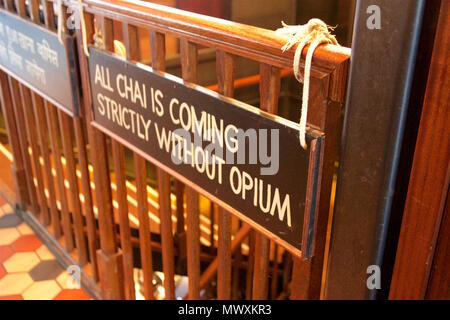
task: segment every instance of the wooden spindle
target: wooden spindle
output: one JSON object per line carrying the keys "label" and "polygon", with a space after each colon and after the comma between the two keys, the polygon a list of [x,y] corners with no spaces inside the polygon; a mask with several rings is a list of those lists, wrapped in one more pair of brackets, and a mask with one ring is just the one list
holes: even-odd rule
{"label": "wooden spindle", "polygon": [[[84,128],[82,118],[78,117],[74,117],[72,121],[75,135],[75,140],[78,153],[78,158],[81,177],[81,189],[84,199],[83,206],[87,229],[88,241],[88,248],[91,265],[92,276],[95,281],[98,281],[98,268],[96,252],[97,250],[97,232],[96,221],[93,209],[92,190],[91,190],[88,158],[86,148],[86,141]],[[48,28],[55,31],[54,14],[53,5],[49,5],[48,1],[44,0],[43,6],[44,10],[44,20]],[[67,32],[66,26],[67,16],[67,7],[63,6],[62,11],[57,14],[63,14],[63,32]]]}
{"label": "wooden spindle", "polygon": [[[116,187],[116,199],[118,203],[118,209],[120,232],[120,238],[124,272],[124,286],[125,298],[129,300],[135,300],[135,286],[133,274],[134,261],[133,260],[133,251],[131,241],[131,234],[129,222],[128,211],[127,189],[126,184],[125,161],[125,153],[123,145],[113,139],[111,141],[113,158]],[[114,52],[114,39],[113,20],[101,16],[97,18],[101,27],[101,30],[103,42],[103,50]]]}
{"label": "wooden spindle", "polygon": [[[37,137],[39,139],[41,151],[41,155],[44,163],[43,168],[44,176],[49,194],[49,198],[47,202],[49,205],[49,209],[53,227],[57,226],[58,230],[53,230],[60,232],[59,222],[56,204],[52,199],[55,199],[54,182],[51,170],[51,164],[49,154],[47,133],[48,134],[47,126],[43,108],[43,99],[36,92],[32,91],[31,94],[35,117]],[[29,0],[29,8],[31,21],[40,26],[40,22],[39,0]],[[43,215],[43,220],[46,227],[49,223],[48,213],[46,209],[45,215]],[[36,137],[34,136],[29,138],[35,139]]]}
{"label": "wooden spindle", "polygon": [[248,238],[248,243],[249,249],[247,259],[246,281],[246,287],[245,298],[246,300],[250,300],[252,298],[253,280],[254,263],[255,259],[255,232],[256,231],[252,230],[251,231]]}
{"label": "wooden spindle", "polygon": [[211,252],[214,252],[216,248],[215,241],[215,233],[216,217],[216,213],[218,213],[218,208],[216,204],[211,201],[210,204],[210,211],[209,209],[210,217],[210,224],[209,228],[210,232],[210,248]]}
{"label": "wooden spindle", "polygon": [[[57,116],[57,109],[52,103],[45,101],[46,118],[49,126],[50,144],[53,155],[53,163],[56,173],[56,181],[61,207],[61,213],[62,227],[64,235],[65,245],[68,252],[72,251],[74,247],[74,241],[68,202],[67,198],[67,194],[64,182],[65,178],[64,171],[61,161],[62,158],[61,149],[58,138],[60,134]],[[49,1],[43,0],[44,16],[44,20],[46,27],[50,30],[55,30],[53,5]]]}
{"label": "wooden spindle", "polygon": [[42,4],[44,16],[44,22],[48,29],[49,28],[51,30],[55,30],[55,16],[54,12],[53,1],[42,0]]}
{"label": "wooden spindle", "polygon": [[7,74],[0,70],[0,96],[3,113],[5,119],[5,123],[8,134],[9,143],[10,143],[14,161],[11,167],[13,173],[15,186],[18,196],[19,203],[24,207],[28,201],[27,183],[25,178],[24,157],[28,155],[22,154],[18,133],[19,128],[15,118],[13,102],[9,88],[8,78]]}
{"label": "wooden spindle", "polygon": [[[199,198],[197,192],[187,185],[185,189],[186,199],[186,223],[187,227],[186,232],[187,252],[187,269],[189,281],[189,287],[188,291],[189,299],[195,300],[200,299],[200,230],[199,207]],[[197,46],[185,39],[181,39],[180,43],[181,55],[182,75],[184,80],[194,83],[197,83],[198,55]]]}
{"label": "wooden spindle", "polygon": [[4,0],[4,5],[6,10],[11,11],[15,10],[14,9],[14,0]]}
{"label": "wooden spindle", "polygon": [[58,110],[59,121],[61,128],[61,135],[64,154],[66,161],[66,167],[67,177],[69,184],[71,209],[74,223],[74,230],[76,243],[78,251],[78,260],[81,266],[87,263],[87,256],[86,243],[84,235],[80,201],[79,194],[78,180],[76,174],[76,167],[72,141],[72,133],[70,125],[70,118],[62,110]]}
{"label": "wooden spindle", "polygon": [[98,269],[96,253],[98,245],[97,244],[97,232],[96,221],[93,209],[93,204],[91,187],[90,182],[89,166],[86,149],[85,133],[82,120],[79,116],[73,119],[73,124],[75,136],[75,140],[78,152],[78,159],[81,176],[81,189],[84,199],[83,206],[87,229],[89,255],[92,268],[91,267],[93,279],[96,281],[98,280]]}
{"label": "wooden spindle", "polygon": [[27,133],[29,143],[31,148],[32,154],[32,162],[34,173],[37,183],[37,192],[38,200],[40,208],[40,214],[41,220],[44,225],[48,225],[49,214],[48,210],[47,201],[45,194],[45,187],[43,178],[42,174],[41,165],[39,159],[39,148],[38,144],[36,140],[37,134],[32,107],[32,102],[31,93],[29,89],[22,85],[19,86],[23,110],[25,117],[25,126]]}
{"label": "wooden spindle", "polygon": [[32,94],[32,99],[36,124],[39,143],[43,160],[44,172],[44,179],[45,177],[49,197],[48,200],[50,210],[51,224],[53,229],[54,235],[57,239],[61,237],[61,229],[59,221],[59,213],[56,204],[56,194],[54,184],[54,180],[52,172],[52,165],[50,157],[48,129],[44,107],[44,100],[40,96],[35,93]]}
{"label": "wooden spindle", "polygon": [[282,293],[284,292],[285,293],[289,291],[289,285],[291,280],[292,266],[292,255],[288,251],[284,251],[283,256],[283,260],[282,258],[284,269],[283,267],[282,276]]}
{"label": "wooden spindle", "polygon": [[50,142],[53,153],[54,163],[56,174],[57,187],[59,196],[59,200],[61,204],[61,212],[62,228],[64,236],[66,251],[71,252],[74,248],[74,241],[68,202],[66,188],[64,182],[65,179],[64,170],[61,162],[62,158],[61,147],[59,141],[60,132],[58,124],[57,111],[56,107],[47,102],[46,110],[47,112],[47,119],[50,129]]}
{"label": "wooden spindle", "polygon": [[[157,169],[159,199],[160,230],[161,236],[162,254],[164,278],[165,298],[171,300],[175,299],[174,266],[174,243],[172,231],[172,215],[170,193],[170,176],[160,168]],[[150,33],[150,44],[153,68],[160,71],[165,71],[165,57],[166,53],[165,46],[165,35],[152,30]]]}
{"label": "wooden spindle", "polygon": [[263,300],[267,299],[268,287],[269,264],[269,260],[270,244],[269,239],[260,233],[256,233],[255,238],[255,252],[254,265],[253,278],[252,299],[257,300]]}
{"label": "wooden spindle", "polygon": [[184,207],[184,184],[174,178],[176,202],[176,216],[177,220],[176,225],[176,230],[175,237],[177,246],[178,254],[179,259],[183,259],[183,262],[186,257],[186,235],[185,230]]}
{"label": "wooden spindle", "polygon": [[[219,260],[217,256],[209,265],[207,269],[202,273],[200,280],[200,288],[204,288],[212,279],[217,272]],[[241,244],[244,240],[249,234],[252,230],[250,226],[245,223],[238,231],[232,241],[231,246],[231,252],[235,252],[239,248]]]}
{"label": "wooden spindle", "polygon": [[[22,17],[26,17],[26,1],[24,0],[17,0],[19,1],[15,1],[16,6],[17,14]],[[7,4],[9,2],[8,0]],[[13,0],[12,2],[14,2]]]}
{"label": "wooden spindle", "polygon": [[37,24],[40,24],[40,11],[39,7],[40,1],[38,0],[28,0],[28,5],[30,16],[31,21],[32,21]]}
{"label": "wooden spindle", "polygon": [[[16,9],[19,16],[23,18],[26,18],[25,0],[18,0],[17,3]],[[22,108],[21,104],[20,89],[21,85],[14,79],[10,76],[8,76],[11,83],[12,83],[13,87],[15,83],[19,85],[19,96],[17,96],[17,89],[13,93],[15,98],[19,105],[17,107]],[[30,201],[35,201],[36,199],[35,194],[37,193],[32,191],[36,189],[35,188],[34,182],[32,179],[32,175],[29,177],[27,177],[28,181],[27,184],[31,187]],[[9,11],[14,11],[14,1],[5,1],[5,9]],[[17,175],[17,165],[20,167],[20,163],[17,161],[18,163],[13,165],[13,171],[16,171],[16,174],[14,176],[20,179],[18,175]],[[28,149],[22,153],[24,158],[28,158]],[[36,203],[33,203],[32,206],[34,209],[34,211],[37,215],[37,207]],[[20,199],[22,193],[18,188],[19,194]],[[17,116],[23,115],[23,111]],[[47,210],[47,205],[45,205],[45,209]],[[25,132],[21,131],[21,135]],[[16,185],[19,183],[15,181]],[[25,123],[23,122],[17,122],[20,123]]]}
{"label": "wooden spindle", "polygon": [[[146,299],[153,299],[153,273],[150,225],[148,210],[147,189],[147,176],[146,161],[136,153],[134,153],[134,162],[136,185],[137,208],[139,220],[139,229],[140,247],[142,267],[144,276],[144,295]],[[123,28],[124,43],[127,51],[127,59],[139,61],[140,57],[138,27],[124,23]]]}
{"label": "wooden spindle", "polygon": [[[22,128],[22,130],[17,130],[23,161],[25,172],[25,178],[27,191],[28,195],[28,199],[31,211],[36,215],[39,213],[39,206],[37,198],[36,188],[33,179],[33,172],[31,164],[30,157],[28,150],[29,146],[26,130]],[[20,93],[19,84],[17,80],[11,77],[8,77],[11,91],[13,106],[17,124],[24,124],[25,120],[23,110]],[[15,170],[17,170],[17,166],[15,166]]]}
{"label": "wooden spindle", "polygon": [[[94,171],[95,195],[98,212],[98,220],[100,240],[100,248],[97,252],[97,260],[99,272],[100,283],[104,299],[122,299],[124,295],[123,288],[123,272],[122,255],[117,252],[115,233],[115,226],[113,209],[109,167],[106,140],[106,136],[90,124],[92,117],[92,111],[90,107],[92,104],[92,99],[89,84],[88,62],[84,51],[81,30],[77,30],[77,38],[82,84],[86,121],[88,124],[87,128],[92,160]],[[86,37],[89,45],[93,43],[94,27],[94,15],[83,11],[83,15],[85,20],[85,27]]]}
{"label": "wooden spindle", "polygon": [[272,299],[276,299],[278,295],[278,277],[279,271],[278,258],[278,254],[279,246],[274,242],[272,242],[273,248],[273,252],[274,254],[272,271],[271,284],[271,289],[270,298]]}
{"label": "wooden spindle", "polygon": [[[233,259],[232,264],[233,262],[232,277],[232,287],[231,294],[232,294],[231,298],[232,300],[236,300],[240,299],[241,295],[240,291],[241,281],[240,283],[241,278],[240,275],[242,259],[242,244],[240,244],[236,249],[233,254]],[[242,228],[242,222],[236,218],[236,220],[238,220],[238,224],[239,228]]]}
{"label": "wooden spindle", "polygon": [[[253,299],[267,299],[268,289],[268,277],[269,263],[270,243],[267,237],[258,232],[257,231],[255,242],[255,265],[254,270],[252,295]],[[278,100],[280,89],[280,69],[264,64],[260,64],[260,75],[261,79],[260,88],[260,108],[265,111],[276,114],[278,111]]]}
{"label": "wooden spindle", "polygon": [[[217,290],[218,299],[227,300],[231,299],[231,265],[232,259],[231,246],[232,218],[231,214],[221,207],[219,207],[218,216],[218,258],[219,260],[217,282],[218,283]],[[235,66],[233,56],[222,51],[217,51],[217,61],[216,66],[219,90],[220,94],[233,98]]]}

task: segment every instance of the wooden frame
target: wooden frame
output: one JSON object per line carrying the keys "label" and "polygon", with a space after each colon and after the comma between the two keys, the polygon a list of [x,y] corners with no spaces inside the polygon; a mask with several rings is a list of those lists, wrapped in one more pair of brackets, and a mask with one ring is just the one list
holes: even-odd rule
{"label": "wooden frame", "polygon": [[[430,286],[430,297],[437,299],[448,297],[448,290],[438,293],[436,288],[449,282],[448,267],[443,265],[442,258],[446,256],[445,251],[448,246],[448,214],[448,195],[450,175],[450,112],[448,104],[450,97],[450,76],[448,72],[447,58],[450,53],[449,33],[450,27],[450,19],[448,15],[450,5],[449,1],[442,1],[441,6],[425,99],[423,107],[414,159],[405,207],[389,297],[391,299],[424,299]],[[439,284],[433,278],[436,272],[441,273],[443,283]],[[436,252],[436,259],[433,265],[433,258]],[[434,265],[433,276],[429,278]]]}
{"label": "wooden frame", "polygon": [[[108,137],[92,124],[91,101],[87,60],[84,54],[81,31],[76,30],[84,109],[84,118],[70,118],[33,91],[18,85],[14,99],[5,98],[12,136],[14,124],[23,115],[28,125],[28,130],[13,147],[17,169],[32,171],[37,181],[37,188],[28,180],[26,189],[30,198],[23,203],[41,217],[42,223],[72,255],[76,257],[95,281],[99,281],[105,299],[135,298],[133,273],[133,254],[127,205],[126,177],[124,173],[124,147],[117,138],[111,140],[116,188],[114,199],[108,157]],[[271,114],[277,114],[281,68],[291,68],[295,49],[282,54],[281,47],[287,39],[271,31],[203,16],[144,2],[85,0],[83,4],[88,42],[91,46],[96,29],[101,31],[103,50],[114,51],[114,21],[121,22],[123,38],[129,60],[140,60],[138,29],[150,29],[150,45],[153,58],[153,67],[163,71],[165,67],[164,38],[166,34],[180,38],[183,80],[197,83],[198,45],[217,49],[218,90],[225,96],[233,96],[234,56],[242,56],[260,63],[260,107]],[[201,274],[202,255],[200,241],[199,194],[186,185],[186,242],[182,242],[184,230],[177,228],[175,235],[171,227],[170,176],[161,167],[158,171],[159,211],[165,290],[169,299],[174,299],[174,254],[183,252],[183,243],[189,244],[186,248],[186,260],[190,299],[200,298],[200,290],[212,280],[217,272],[219,281],[218,297],[225,299],[235,294],[230,285],[236,286],[240,264],[236,262],[247,237],[252,248],[248,255],[247,298],[263,299],[268,297],[269,273],[278,274],[278,257],[271,259],[271,240],[257,230],[252,230],[246,223],[240,222],[240,228],[233,235],[232,228],[233,216],[221,207],[218,214],[218,255]],[[285,261],[289,266],[293,258],[291,298],[303,298],[318,299],[320,292],[332,180],[338,155],[339,124],[345,92],[350,53],[350,49],[332,46],[322,46],[314,54],[311,83],[311,97],[308,125],[325,136],[324,153],[318,197],[318,213],[313,223],[317,237],[311,240],[311,259],[304,260],[287,255]],[[154,246],[150,237],[146,175],[146,161],[138,154],[134,152],[134,165],[139,226],[139,240],[144,279],[144,294],[146,299],[153,299],[153,264],[151,252]],[[52,1],[45,0],[44,19],[47,28],[54,30]],[[178,220],[183,221],[183,184],[177,181]],[[60,212],[43,192],[47,188],[60,197]],[[30,10],[33,21],[40,24],[38,2],[30,0]],[[115,228],[113,200],[118,202],[120,236]],[[14,79],[2,78],[2,87],[14,89]],[[18,1],[19,14],[26,20],[25,1]],[[283,289],[287,290],[290,270],[284,277]],[[285,244],[273,244],[277,251],[285,250]],[[67,198],[64,182],[69,180],[70,190]],[[61,134],[62,147],[54,137]],[[66,1],[64,5],[76,5],[77,1]],[[40,166],[39,157],[41,153],[45,166]],[[78,153],[74,153],[73,132]],[[81,192],[85,199],[81,202],[77,194]],[[276,293],[273,280],[271,298]],[[58,160],[62,155],[65,159],[64,164]],[[28,145],[33,153],[28,157]],[[33,110],[28,110],[27,105],[33,105]],[[78,186],[78,175],[82,180]],[[91,171],[88,151],[92,164]],[[42,113],[44,106],[47,113]]]}

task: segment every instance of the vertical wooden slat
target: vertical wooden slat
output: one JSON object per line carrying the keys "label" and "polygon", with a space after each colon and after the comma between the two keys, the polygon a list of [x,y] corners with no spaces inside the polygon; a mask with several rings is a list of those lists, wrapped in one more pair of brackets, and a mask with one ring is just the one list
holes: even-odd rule
{"label": "vertical wooden slat", "polygon": [[292,255],[287,251],[285,251],[283,255],[283,265],[284,267],[282,273],[282,289],[283,293],[286,293],[289,289],[289,284],[291,279],[291,275],[292,265],[293,264],[292,259]]}
{"label": "vertical wooden slat", "polygon": [[211,202],[210,203],[210,248],[213,253],[216,248],[215,243],[215,226],[217,222],[216,221],[216,214],[218,211],[218,207],[215,203]]}
{"label": "vertical wooden slat", "polygon": [[241,283],[241,279],[240,275],[242,259],[242,249],[240,244],[233,255],[233,261],[232,278],[232,282],[231,299],[233,300],[237,300],[241,298],[241,293],[240,289]]}
{"label": "vertical wooden slat", "polygon": [[[37,198],[36,190],[33,179],[33,172],[29,155],[28,148],[29,147],[26,130],[22,126],[22,130],[17,130],[23,161],[25,172],[26,187],[27,189],[30,208],[33,213],[37,215],[39,212],[39,206]],[[11,90],[12,99],[14,111],[16,118],[17,124],[24,124],[25,122],[22,105],[20,93],[19,85],[18,81],[11,77],[9,77],[9,82]]]}
{"label": "vertical wooden slat", "polygon": [[219,262],[218,266],[217,285],[217,290],[218,299],[225,300],[229,300],[231,297],[231,229],[231,214],[221,207],[219,207],[218,218],[218,254]]}
{"label": "vertical wooden slat", "polygon": [[153,282],[152,284],[153,277],[152,256],[149,220],[148,211],[146,175],[147,173],[145,160],[138,155],[134,153],[134,167],[136,178],[136,193],[138,206],[139,228],[140,249],[142,266],[144,277],[144,295],[146,299],[153,299]]}
{"label": "vertical wooden slat", "polygon": [[[142,157],[135,153],[134,154],[134,162],[136,185],[137,208],[139,220],[139,232],[141,259],[144,278],[144,295],[146,299],[153,299],[153,274],[150,226],[148,209],[147,190],[147,176],[146,161]],[[135,26],[124,23],[123,28],[124,43],[127,51],[127,58],[132,60],[139,61],[140,59],[140,54],[138,42],[139,40],[138,30]]]}
{"label": "vertical wooden slat", "polygon": [[[53,155],[53,163],[56,173],[56,180],[60,203],[61,205],[61,218],[66,248],[69,253],[74,249],[74,242],[68,203],[67,200],[67,194],[64,182],[65,181],[64,170],[61,163],[62,155],[58,137],[60,136],[57,115],[57,111],[55,106],[49,102],[45,101],[46,116],[49,126],[50,142]],[[44,18],[45,25],[51,30],[55,30],[53,4],[48,1],[43,0]]]}
{"label": "vertical wooden slat", "polygon": [[[221,207],[219,207],[218,218],[218,257],[219,259],[217,281],[218,299],[227,300],[231,299],[231,263],[232,259],[231,244],[232,215]],[[235,68],[233,56],[222,51],[217,51],[217,61],[216,66],[219,90],[219,93],[229,97],[233,97],[234,87],[234,70]]]}
{"label": "vertical wooden slat", "polygon": [[47,102],[46,110],[47,112],[47,118],[50,128],[50,142],[53,154],[57,185],[60,204],[61,202],[61,217],[66,249],[69,252],[73,251],[74,245],[73,233],[70,219],[69,207],[67,198],[67,194],[64,182],[65,179],[64,172],[61,161],[62,157],[61,148],[58,137],[61,135],[58,126],[57,111],[56,107]]}
{"label": "vertical wooden slat", "polygon": [[34,173],[37,183],[37,193],[40,210],[41,221],[42,221],[44,225],[47,225],[48,219],[48,211],[47,200],[45,194],[45,186],[43,180],[41,167],[39,159],[39,148],[36,139],[37,134],[36,131],[36,126],[32,109],[32,102],[30,90],[21,84],[19,87],[22,101],[23,112],[25,116],[25,126],[27,133],[32,153],[32,161]]}
{"label": "vertical wooden slat", "polygon": [[[187,268],[189,283],[188,295],[190,299],[200,299],[200,231],[199,208],[199,201],[198,194],[191,188],[186,186],[185,190],[186,198],[186,211],[187,215],[186,220],[187,228],[186,232],[187,252]],[[198,59],[198,53],[197,46],[185,39],[181,39],[180,43],[181,55],[182,75],[184,80],[194,83],[197,81]]]}
{"label": "vertical wooden slat", "polygon": [[[18,166],[20,168],[21,164],[20,161],[19,154],[14,155],[16,150],[12,149],[15,162],[12,167],[13,174],[15,178],[16,189],[17,189],[19,196],[19,202],[23,202],[23,199],[25,195],[21,189],[24,184],[23,182],[20,182],[20,170],[18,170]],[[25,6],[25,0],[19,0],[16,9],[18,14],[22,17],[26,17]],[[5,1],[5,9],[10,11],[14,11],[14,1]],[[28,181],[27,184],[30,185],[31,190],[35,189],[34,181]],[[28,158],[28,150],[25,150],[22,154],[23,159]],[[17,83],[11,76],[8,77],[12,84]],[[34,212],[37,213],[36,209],[37,209],[36,203],[31,204],[34,208]],[[6,118],[6,124],[8,129],[8,116],[9,115],[5,114]],[[15,98],[17,91],[12,91],[13,98]],[[30,201],[34,201],[32,193],[30,196]],[[11,147],[13,147],[15,141],[12,140]],[[20,103],[21,98],[16,100]],[[32,177],[27,177],[28,180],[32,179]],[[14,130],[14,127],[11,127],[11,130]],[[11,137],[10,137],[10,139],[16,139]],[[7,87],[5,83],[5,88]],[[8,108],[8,105],[5,106]],[[5,110],[8,111],[8,109]]]}
{"label": "vertical wooden slat", "polygon": [[[200,280],[200,288],[204,288],[212,279],[216,274],[218,266],[218,257],[216,257],[209,265],[206,270],[202,274]],[[243,240],[247,237],[251,230],[251,226],[244,224],[238,231],[232,241],[231,248],[231,252],[234,252],[241,244]]]}
{"label": "vertical wooden slat", "polygon": [[246,287],[245,298],[246,300],[250,300],[252,298],[253,280],[254,263],[255,257],[255,232],[256,231],[252,230],[251,231],[248,238],[248,245],[249,247],[247,263],[246,282]]}
{"label": "vertical wooden slat", "polygon": [[184,207],[184,184],[177,180],[175,180],[175,185],[176,207],[176,216],[177,220],[176,225],[176,231],[175,236],[179,258],[184,259],[186,258],[186,235],[185,230]]}
{"label": "vertical wooden slat", "polygon": [[42,4],[44,16],[44,22],[47,27],[48,28],[52,30],[56,29],[55,28],[55,16],[53,6],[53,1],[42,0]]}
{"label": "vertical wooden slat", "polygon": [[96,254],[97,246],[97,237],[95,215],[94,216],[92,194],[90,183],[90,177],[88,165],[89,165],[87,155],[86,148],[85,135],[83,123],[81,117],[75,117],[73,120],[75,139],[78,152],[78,158],[81,177],[81,189],[84,199],[83,206],[87,229],[88,241],[88,247],[90,259],[92,266],[92,275],[94,280],[98,280],[98,270]]}
{"label": "vertical wooden slat", "polygon": [[131,300],[135,299],[135,292],[133,274],[133,269],[134,265],[133,258],[133,251],[131,241],[131,235],[128,214],[128,205],[126,187],[125,162],[124,147],[119,143],[113,140],[112,149],[113,154],[115,175],[117,188],[117,197],[120,228],[121,246],[123,257],[125,288],[125,295],[126,299]]}
{"label": "vertical wooden slat", "polygon": [[[61,134],[63,150],[66,162],[66,171],[69,184],[71,209],[74,226],[75,240],[78,251],[78,260],[81,266],[82,265],[86,264],[88,260],[88,255],[86,247],[86,242],[84,232],[84,226],[80,201],[80,195],[76,170],[75,154],[73,149],[72,128],[70,124],[70,119],[62,110],[58,110],[58,116],[61,128]],[[30,3],[30,16],[33,21],[38,24],[40,23],[39,2],[38,0],[32,0]],[[57,14],[63,14],[61,11]]]}
{"label": "vertical wooden slat", "polygon": [[260,86],[260,108],[263,110],[272,114],[278,114],[278,102],[280,91],[281,82],[280,75],[280,69],[266,64],[260,64],[260,77],[261,81]]}
{"label": "vertical wooden slat", "polygon": [[81,265],[84,265],[87,261],[87,256],[86,243],[83,228],[83,223],[80,203],[78,182],[76,174],[76,167],[72,141],[72,134],[70,124],[70,119],[63,111],[59,110],[58,111],[59,120],[61,127],[62,144],[66,161],[66,169],[69,185],[72,214],[74,224],[75,238],[78,251],[78,260]]}
{"label": "vertical wooden slat", "polygon": [[18,135],[18,125],[15,118],[12,98],[9,90],[8,75],[0,70],[0,83],[1,87],[0,92],[1,105],[2,105],[9,142],[10,143],[14,161],[11,168],[13,172],[16,190],[19,196],[18,199],[22,206],[28,201],[27,183],[25,179],[25,174],[23,162],[24,155],[23,155],[20,147],[20,143]]}
{"label": "vertical wooden slat", "polygon": [[[125,298],[129,300],[135,299],[135,288],[133,274],[133,269],[134,265],[133,260],[133,253],[131,241],[131,234],[128,215],[128,206],[125,169],[125,157],[124,148],[120,143],[113,139],[111,141],[113,157],[115,178],[117,190],[116,193],[116,199],[118,203],[118,208],[120,231],[121,248],[123,257],[124,277],[124,284]],[[112,52],[114,51],[114,43],[113,20],[103,17],[97,17],[100,23],[103,42],[103,49]]]}
{"label": "vertical wooden slat", "polygon": [[[88,162],[86,150],[86,145],[83,124],[81,118],[77,117],[73,119],[76,144],[78,152],[79,165],[81,176],[81,189],[84,199],[83,207],[86,220],[88,239],[88,247],[91,265],[92,275],[96,282],[98,279],[98,270],[96,253],[97,247],[97,239],[95,218],[93,208],[92,194],[90,184],[90,176],[88,168]],[[51,30],[55,30],[55,26],[53,4],[45,0],[43,0],[44,20],[47,27]],[[63,6],[62,12],[58,13],[63,15],[63,23],[65,24],[67,17],[67,9]],[[67,31],[64,26],[64,31]]]}
{"label": "vertical wooden slat", "polygon": [[[161,236],[162,254],[164,278],[165,298],[171,300],[175,299],[174,266],[174,243],[172,231],[172,215],[170,193],[170,176],[160,168],[157,168],[159,199],[160,230]],[[152,30],[150,33],[150,44],[152,60],[152,67],[160,71],[165,71],[165,35]]]}
{"label": "vertical wooden slat", "polygon": [[254,267],[253,278],[252,299],[257,300],[262,300],[267,299],[268,287],[269,263],[269,253],[270,243],[267,237],[258,232],[257,232],[255,236],[255,248]]}
{"label": "vertical wooden slat", "polygon": [[273,249],[274,254],[272,274],[271,281],[271,292],[270,297],[271,299],[275,299],[277,298],[278,288],[278,275],[279,271],[278,258],[278,253],[279,247],[274,241],[273,243],[274,251]]}
{"label": "vertical wooden slat", "polygon": [[[98,208],[98,213],[100,240],[101,249],[108,255],[116,253],[116,245],[114,227],[112,200],[108,158],[107,153],[106,136],[102,133],[88,124],[88,134],[94,170],[94,178],[96,199]],[[83,81],[82,82],[85,101],[85,111],[87,124],[91,121],[92,117],[90,107],[92,99],[90,93],[87,60],[82,49],[81,33],[79,31],[77,38],[82,57],[80,59],[80,68],[82,72]],[[86,23],[86,36],[89,43],[93,43],[94,27],[94,16],[83,11]]]}
{"label": "vertical wooden slat", "polygon": [[[268,275],[270,244],[269,240],[263,234],[256,232],[255,249],[255,265],[253,281],[253,299],[266,299],[268,292]],[[280,89],[280,69],[264,64],[260,64],[260,71],[261,80],[260,87],[260,108],[265,111],[276,114],[278,111],[278,100]]]}
{"label": "vertical wooden slat", "polygon": [[61,235],[61,230],[59,222],[59,215],[56,203],[56,195],[54,185],[54,181],[52,173],[52,164],[50,158],[48,130],[44,107],[44,100],[38,95],[33,92],[32,97],[33,105],[38,136],[37,137],[40,143],[41,153],[43,160],[44,171],[49,198],[48,201],[50,209],[51,224],[53,229],[54,235],[58,239]]}
{"label": "vertical wooden slat", "polygon": [[[112,198],[109,167],[105,135],[91,125],[92,113],[90,107],[92,104],[92,99],[89,84],[88,64],[83,45],[81,30],[77,30],[77,38],[84,104],[88,135],[94,171],[95,195],[98,212],[98,221],[100,240],[100,248],[97,252],[97,258],[99,273],[100,283],[104,299],[122,299],[124,295],[123,288],[123,266],[121,253],[117,253],[117,245],[115,235],[115,226],[112,202]],[[94,15],[83,11],[83,15],[85,20],[85,34],[89,45],[93,43],[94,28]]]}
{"label": "vertical wooden slat", "polygon": [[28,9],[29,7],[30,17],[30,18],[34,23],[39,24],[40,24],[40,19],[39,0],[29,0],[28,2],[29,4]]}
{"label": "vertical wooden slat", "polygon": [[[19,16],[24,17],[26,16],[26,4],[25,0],[17,0],[19,1],[15,1],[16,9]],[[14,2],[13,0],[12,2]]]}
{"label": "vertical wooden slat", "polygon": [[14,7],[14,0],[4,0],[5,9],[10,10],[8,11],[12,11]]}
{"label": "vertical wooden slat", "polygon": [[[44,177],[47,181],[47,186],[48,190],[52,192],[54,198],[54,191],[53,180],[51,172],[51,165],[49,159],[48,144],[43,144],[44,141],[46,141],[45,137],[47,133],[42,126],[43,126],[39,119],[42,119],[43,114],[42,112],[43,102],[42,98],[33,91],[31,92],[32,102],[36,119],[36,130],[41,146],[41,155],[43,159],[44,163],[43,169],[44,173]],[[30,0],[28,5],[31,20],[36,24],[40,24],[39,4],[39,0]],[[50,214],[51,218],[55,216],[55,205],[53,202],[53,205],[50,197]],[[43,221],[45,226],[49,225],[48,211],[46,210],[43,216]],[[35,139],[35,135],[29,138],[31,139]],[[51,177],[51,180],[48,178]]]}
{"label": "vertical wooden slat", "polygon": [[[233,258],[232,265],[233,263],[232,275],[231,294],[231,298],[232,300],[236,300],[241,299],[242,294],[240,289],[241,287],[241,276],[240,278],[241,271],[241,265],[243,256],[242,253],[242,244],[240,244],[237,248],[233,253]],[[242,228],[243,224],[241,220],[240,220],[236,217],[232,217],[232,230],[233,228],[233,219],[236,219],[237,224],[240,230]]]}
{"label": "vertical wooden slat", "polygon": [[133,258],[133,251],[131,241],[131,235],[128,214],[128,205],[126,187],[125,162],[124,147],[119,143],[113,140],[112,145],[112,150],[113,154],[115,175],[117,188],[117,201],[119,206],[118,210],[120,229],[121,249],[123,255],[125,294],[126,299],[131,300],[135,299],[135,292],[133,274],[133,269],[134,265]]}
{"label": "vertical wooden slat", "polygon": [[161,236],[162,254],[164,278],[164,284],[166,299],[175,299],[174,267],[174,249],[172,231],[171,209],[170,192],[170,176],[158,167],[157,173],[158,175],[158,184],[160,212],[160,222],[161,220],[160,228]]}

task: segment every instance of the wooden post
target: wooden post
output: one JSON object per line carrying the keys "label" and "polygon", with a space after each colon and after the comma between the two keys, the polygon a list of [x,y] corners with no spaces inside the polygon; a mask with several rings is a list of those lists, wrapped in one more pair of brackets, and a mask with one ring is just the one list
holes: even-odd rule
{"label": "wooden post", "polygon": [[[121,253],[117,251],[115,235],[115,225],[113,213],[111,188],[105,135],[89,124],[88,126],[88,138],[90,146],[94,173],[95,192],[98,210],[98,217],[100,241],[100,248],[97,252],[97,259],[101,289],[105,299],[121,299],[124,297],[123,280],[123,270],[122,257]],[[88,123],[92,120],[90,107],[92,100],[90,92],[87,58],[84,52],[82,40],[81,30],[77,30],[78,51],[80,56],[80,65],[86,120]],[[86,23],[86,35],[89,43],[92,44],[94,32],[94,16],[83,11]]]}

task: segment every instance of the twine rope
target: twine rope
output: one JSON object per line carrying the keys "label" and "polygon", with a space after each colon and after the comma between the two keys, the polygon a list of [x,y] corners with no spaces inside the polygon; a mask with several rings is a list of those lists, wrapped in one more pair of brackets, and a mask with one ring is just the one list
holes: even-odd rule
{"label": "twine rope", "polygon": [[[281,48],[284,53],[298,43],[293,62],[293,68],[296,79],[301,83],[303,82],[303,91],[301,116],[299,121],[300,129],[299,138],[301,146],[306,150],[308,146],[306,142],[306,126],[308,110],[310,77],[312,60],[315,51],[321,44],[328,44],[339,45],[335,37],[329,31],[334,29],[330,27],[320,19],[311,19],[307,24],[290,26],[282,22],[283,27],[276,30],[277,33],[290,36],[285,45]],[[300,75],[300,62],[303,49],[308,45],[310,45],[306,56],[304,76]]]}

